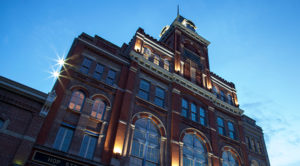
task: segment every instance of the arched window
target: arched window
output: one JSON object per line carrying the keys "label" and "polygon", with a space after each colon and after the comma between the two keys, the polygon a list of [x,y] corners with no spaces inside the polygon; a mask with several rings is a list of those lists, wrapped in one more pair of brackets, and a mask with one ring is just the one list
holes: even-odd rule
{"label": "arched window", "polygon": [[213,95],[214,93],[217,97],[218,96],[218,92],[215,86],[213,86],[212,89]]}
{"label": "arched window", "polygon": [[80,91],[74,91],[72,94],[72,96],[69,104],[69,108],[73,110],[80,111],[81,111],[82,106],[85,98],[85,95]]}
{"label": "arched window", "polygon": [[207,151],[205,147],[200,139],[197,135],[193,134],[186,134],[183,139],[183,165],[186,166],[207,166],[208,164],[207,155]]}
{"label": "arched window", "polygon": [[225,151],[222,153],[222,157],[223,161],[222,166],[239,166],[236,156],[232,154],[233,153],[229,151]]}
{"label": "arched window", "polygon": [[147,165],[155,166],[160,164],[160,135],[153,121],[147,118],[143,118],[136,121],[135,126],[134,135],[133,137],[131,150],[130,165],[137,166],[149,166]]}
{"label": "arched window", "polygon": [[169,62],[166,58],[164,61],[164,69],[169,71]]}
{"label": "arched window", "polygon": [[101,99],[100,98],[96,98],[94,102],[92,110],[91,115],[92,116],[98,119],[102,119],[104,115],[106,107],[106,106],[105,102]]}
{"label": "arched window", "polygon": [[159,56],[155,54],[154,57],[153,63],[157,65],[159,65],[160,59],[160,57]]}

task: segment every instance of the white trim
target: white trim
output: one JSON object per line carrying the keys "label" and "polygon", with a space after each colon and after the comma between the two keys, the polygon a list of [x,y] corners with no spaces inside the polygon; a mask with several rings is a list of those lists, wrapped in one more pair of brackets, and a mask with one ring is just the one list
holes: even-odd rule
{"label": "white trim", "polygon": [[230,87],[222,82],[216,78],[212,76],[211,77],[212,79],[214,83],[215,83],[221,86],[222,87],[223,87],[229,91],[235,93],[236,93],[236,90],[235,89]]}
{"label": "white trim", "polygon": [[169,56],[169,57],[173,57],[174,56],[173,52],[170,51],[165,48],[164,48],[156,43],[147,38],[142,34],[138,32],[137,33],[137,37],[142,40],[146,43],[152,46],[157,48],[158,49],[162,50],[162,52],[163,52]]}

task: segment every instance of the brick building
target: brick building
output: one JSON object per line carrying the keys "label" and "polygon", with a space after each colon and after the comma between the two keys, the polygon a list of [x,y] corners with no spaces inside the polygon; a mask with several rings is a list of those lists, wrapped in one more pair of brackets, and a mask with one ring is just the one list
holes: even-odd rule
{"label": "brick building", "polygon": [[239,107],[237,96],[234,84],[211,72],[209,65],[208,50],[209,41],[196,33],[194,23],[181,16],[177,16],[170,26],[163,28],[159,41],[146,34],[142,28],[138,29],[130,42],[119,47],[98,36],[93,37],[84,33],[75,39],[67,57],[59,78],[53,89],[57,96],[52,105],[42,112],[46,118],[40,132],[30,158],[27,165],[150,165],[187,165],[262,166],[269,165],[267,153],[261,128],[256,125],[254,120],[246,116]]}
{"label": "brick building", "polygon": [[38,133],[42,125],[44,118],[41,116],[39,114],[45,102],[47,95],[44,93],[31,88],[8,79],[0,76],[0,165],[4,166],[12,164],[19,165],[23,165],[27,160],[38,135]]}

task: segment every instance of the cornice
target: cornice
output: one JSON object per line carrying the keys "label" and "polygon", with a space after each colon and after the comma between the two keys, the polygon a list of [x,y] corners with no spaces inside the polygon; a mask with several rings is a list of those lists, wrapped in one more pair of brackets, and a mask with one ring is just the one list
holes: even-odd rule
{"label": "cornice", "polygon": [[140,54],[134,51],[131,51],[130,54],[131,59],[137,62],[139,65],[162,78],[167,80],[171,82],[175,82],[183,87],[187,88],[188,89],[198,95],[203,97],[212,102],[215,106],[223,109],[231,113],[238,115],[242,115],[244,111],[237,107],[235,107],[217,98],[214,94],[203,88],[193,83],[179,75],[175,73],[172,73],[153,63],[147,60]]}

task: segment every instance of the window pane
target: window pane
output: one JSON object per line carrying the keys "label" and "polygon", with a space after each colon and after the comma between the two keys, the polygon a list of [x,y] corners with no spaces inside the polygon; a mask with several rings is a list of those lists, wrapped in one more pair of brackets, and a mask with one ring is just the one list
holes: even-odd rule
{"label": "window pane", "polygon": [[89,136],[90,140],[86,155],[86,158],[91,159],[93,158],[94,152],[97,142],[97,137],[91,136]]}
{"label": "window pane", "polygon": [[79,155],[83,157],[85,157],[86,152],[88,147],[89,138],[88,135],[84,135],[84,137],[82,141],[80,150]]}
{"label": "window pane", "polygon": [[61,150],[65,152],[67,152],[69,148],[73,135],[73,130],[69,129],[66,129],[65,132],[65,136],[64,141],[63,141]]}
{"label": "window pane", "polygon": [[150,83],[148,81],[142,80],[140,82],[140,89],[147,91],[149,91],[150,85]]}
{"label": "window pane", "polygon": [[156,96],[161,97],[159,98],[164,98],[165,96],[165,92],[162,88],[156,87]]}
{"label": "window pane", "polygon": [[55,143],[54,141],[53,148],[60,150],[60,146],[63,140],[64,135],[65,131],[65,127],[60,127],[56,136]]}
{"label": "window pane", "polygon": [[222,126],[223,128],[224,124],[223,119],[219,117],[217,119],[218,126]]}
{"label": "window pane", "polygon": [[86,58],[85,57],[81,65],[80,70],[81,72],[87,74],[88,72],[92,61],[90,59]]}
{"label": "window pane", "polygon": [[71,99],[69,104],[69,108],[77,111],[81,111],[81,107],[82,107],[84,101],[84,97],[85,97],[83,93],[79,91],[74,91],[72,94]]}
{"label": "window pane", "polygon": [[140,83],[139,88],[140,86],[140,89],[138,93],[138,96],[146,100],[148,100],[150,85],[150,83],[144,80],[141,80]]}
{"label": "window pane", "polygon": [[164,105],[164,101],[161,99],[156,97],[154,101],[155,104],[161,107],[165,106]]}
{"label": "window pane", "polygon": [[107,73],[106,83],[110,85],[113,85],[114,84],[116,72],[112,70],[109,70],[108,75]]}
{"label": "window pane", "polygon": [[191,106],[191,120],[196,121],[196,105],[192,103]]}
{"label": "window pane", "polygon": [[93,75],[93,77],[97,79],[97,80],[101,80],[102,75],[104,68],[102,65],[98,64],[97,65],[95,71]]}

